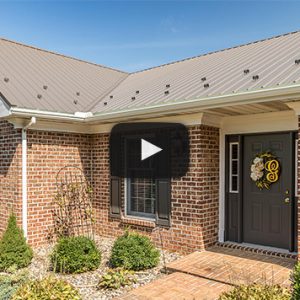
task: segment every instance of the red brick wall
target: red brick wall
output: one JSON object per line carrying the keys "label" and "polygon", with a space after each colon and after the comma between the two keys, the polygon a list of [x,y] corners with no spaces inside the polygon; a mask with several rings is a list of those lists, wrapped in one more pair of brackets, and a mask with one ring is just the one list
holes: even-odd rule
{"label": "red brick wall", "polygon": [[[109,134],[98,134],[92,135],[50,132],[28,130],[27,136],[28,140],[28,234],[29,242],[34,245],[40,245],[47,242],[47,237],[52,227],[53,218],[51,212],[53,199],[56,193],[56,176],[60,169],[68,164],[82,168],[87,179],[93,183],[95,195],[94,204],[96,215],[96,222],[95,227],[98,234],[109,236],[122,234],[125,227],[131,226],[131,228],[149,234],[157,244],[161,243],[160,237],[162,237],[164,247],[174,251],[189,252],[209,246],[217,240],[218,226],[219,160],[219,129],[203,125],[189,127],[191,142],[191,162],[189,170],[186,176],[180,179],[172,181],[172,226],[168,229],[158,229],[153,222],[128,219],[113,219],[109,217]],[[21,204],[21,147],[20,143],[21,131],[12,129],[12,125],[6,124],[1,130],[0,138],[9,140],[9,146],[12,165],[9,169],[9,175],[5,175],[8,163],[6,159],[2,160],[0,179],[7,178],[4,185],[0,184],[1,192],[1,202],[8,206],[13,200],[18,203],[18,212],[20,212]],[[2,227],[7,217],[6,208],[1,208],[0,223]],[[123,206],[124,204],[124,191],[123,193]]]}
{"label": "red brick wall", "polygon": [[21,144],[21,130],[15,130],[12,125],[5,121],[0,121],[0,235],[6,227],[8,216],[12,209],[18,217],[19,226],[21,223],[21,214],[22,204],[21,199],[22,195],[21,184],[21,157],[22,153]]}
{"label": "red brick wall", "polygon": [[161,243],[161,237],[166,248],[177,251],[188,252],[199,249],[203,249],[217,241],[218,227],[219,177],[219,129],[203,125],[189,127],[191,143],[191,161],[189,170],[185,177],[172,181],[172,223],[170,229],[159,229],[154,227],[153,223],[149,222],[124,219],[122,221],[109,217],[109,163],[108,158],[109,154],[108,150],[109,134],[101,134],[93,136],[92,140],[93,182],[96,195],[95,208],[97,216],[97,220],[96,229],[99,234],[109,236],[123,233],[123,228],[129,226],[132,228],[147,233],[154,239],[157,244]]}
{"label": "red brick wall", "polygon": [[50,132],[36,131],[28,130],[27,136],[28,146],[28,238],[30,243],[34,245],[38,245],[46,243],[49,232],[52,228],[53,220],[53,216],[51,210],[53,206],[52,202],[57,192],[56,180],[56,176],[62,167],[70,165],[78,167],[83,170],[87,180],[90,179],[91,162],[90,141],[91,137],[89,135],[66,133]]}

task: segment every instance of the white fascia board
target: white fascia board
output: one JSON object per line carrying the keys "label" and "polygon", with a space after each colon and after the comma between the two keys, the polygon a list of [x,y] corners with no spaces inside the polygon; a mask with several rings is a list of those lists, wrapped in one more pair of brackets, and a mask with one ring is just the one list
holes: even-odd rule
{"label": "white fascia board", "polygon": [[93,116],[93,113],[91,112],[76,112],[73,114],[77,117],[80,117],[85,119]]}
{"label": "white fascia board", "polygon": [[22,108],[13,107],[10,109],[12,117],[13,116],[20,117],[34,117],[46,119],[51,119],[60,120],[80,122],[85,120],[86,118],[87,117],[81,115],[69,113],[65,113],[46,111],[30,109],[26,109]]}
{"label": "white fascia board", "polygon": [[[53,120],[39,119],[38,118],[38,122],[30,127],[33,130],[51,131],[62,132],[69,132],[90,134],[101,133],[106,133],[110,132],[113,126],[117,124],[117,122],[103,123],[96,124],[84,123],[73,122],[59,121],[53,122]],[[215,120],[214,116],[208,117],[206,113],[197,113],[193,114],[184,114],[171,116],[167,117],[153,118],[144,118],[140,120],[134,120],[131,122],[163,122],[180,123],[189,126],[204,124],[208,125],[217,126],[215,121],[213,125],[211,120]],[[28,118],[20,117],[12,117],[7,120],[13,124],[15,128],[24,128],[25,124],[28,122]]]}
{"label": "white fascia board", "polygon": [[[38,118],[38,122],[30,127],[31,131],[32,130],[51,131],[56,132],[81,133],[86,134],[91,133],[90,127],[91,127],[89,124],[77,122],[61,120],[46,119]],[[19,129],[23,128],[26,123],[27,121],[28,123],[28,118],[20,117],[9,117],[11,118],[7,118],[8,122],[9,122],[14,125],[14,128]]]}

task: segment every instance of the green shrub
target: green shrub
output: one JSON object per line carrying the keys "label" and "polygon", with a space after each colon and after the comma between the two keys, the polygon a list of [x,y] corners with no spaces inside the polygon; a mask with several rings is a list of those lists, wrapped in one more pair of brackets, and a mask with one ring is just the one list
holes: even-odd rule
{"label": "green shrub", "polygon": [[4,271],[9,268],[13,266],[17,268],[22,268],[28,266],[32,260],[33,254],[32,250],[26,242],[23,232],[17,225],[16,217],[13,213],[9,218],[7,228],[0,242],[0,271]]}
{"label": "green shrub", "polygon": [[64,273],[80,273],[88,271],[97,269],[101,261],[101,254],[99,250],[98,250],[94,241],[86,237],[82,236],[76,237],[69,237],[61,238],[58,242],[53,251],[50,258],[52,265],[54,271]]}
{"label": "green shrub", "polygon": [[222,293],[218,300],[276,300],[290,300],[291,296],[289,290],[281,287],[280,285],[268,285],[253,284],[249,285],[243,285],[239,286],[228,292]]}
{"label": "green shrub", "polygon": [[22,285],[13,296],[12,300],[80,300],[82,299],[80,295],[77,290],[65,281],[56,279],[52,277],[48,277],[41,280],[35,280],[29,281]]}
{"label": "green shrub", "polygon": [[111,269],[106,272],[103,276],[101,276],[98,287],[104,289],[118,289],[118,288],[130,285],[136,282],[136,278],[134,277],[134,273],[133,271],[125,270],[121,268],[116,268],[118,269]]}
{"label": "green shrub", "polygon": [[125,269],[137,271],[146,269],[151,268],[157,266],[159,259],[159,252],[154,246],[149,238],[145,236],[136,233],[132,233],[126,232],[123,236],[119,237],[115,242],[113,246],[111,255],[110,262],[113,267],[121,267]]}
{"label": "green shrub", "polygon": [[27,272],[20,272],[22,273],[17,273],[10,275],[1,275],[0,278],[0,299],[3,300],[7,300],[11,299],[12,295],[16,292],[20,285],[24,283],[27,279],[28,275]]}
{"label": "green shrub", "polygon": [[300,263],[297,263],[294,268],[292,275],[292,293],[293,299],[300,299]]}

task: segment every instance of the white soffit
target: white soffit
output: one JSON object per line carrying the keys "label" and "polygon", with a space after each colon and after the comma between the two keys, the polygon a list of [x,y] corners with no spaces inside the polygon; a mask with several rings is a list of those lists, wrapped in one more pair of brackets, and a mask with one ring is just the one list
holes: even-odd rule
{"label": "white soffit", "polygon": [[230,134],[253,133],[274,132],[298,130],[298,118],[294,111],[290,110],[288,111],[284,111],[265,113],[261,114],[245,115],[225,117],[222,120],[221,127],[223,134]]}
{"label": "white soffit", "polygon": [[295,102],[290,102],[286,103],[289,108],[293,110],[296,114],[296,115],[300,115],[300,101],[293,101]]}

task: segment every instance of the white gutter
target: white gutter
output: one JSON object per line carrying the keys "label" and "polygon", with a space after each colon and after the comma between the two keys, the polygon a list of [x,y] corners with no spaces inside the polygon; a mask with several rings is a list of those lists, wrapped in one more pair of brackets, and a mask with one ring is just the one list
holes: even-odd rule
{"label": "white gutter", "polygon": [[22,227],[24,234],[25,238],[27,238],[28,232],[28,220],[27,222],[28,216],[28,211],[27,190],[27,129],[31,126],[36,123],[36,118],[32,117],[29,123],[23,127],[22,132]]}
{"label": "white gutter", "polygon": [[71,113],[64,113],[48,111],[45,111],[33,109],[27,109],[14,107],[10,107],[10,116],[15,115],[13,116],[25,117],[29,117],[27,116],[34,117],[40,117],[50,119],[54,119],[59,120],[57,119],[72,121],[83,121],[86,119],[80,115],[78,115],[78,113],[73,114]]}

